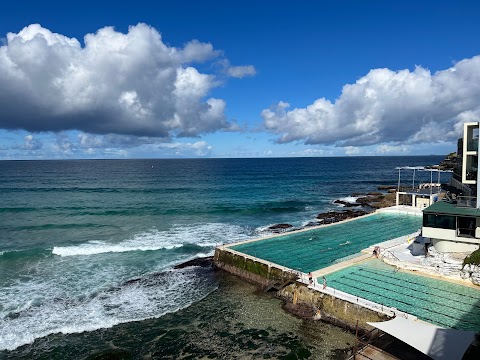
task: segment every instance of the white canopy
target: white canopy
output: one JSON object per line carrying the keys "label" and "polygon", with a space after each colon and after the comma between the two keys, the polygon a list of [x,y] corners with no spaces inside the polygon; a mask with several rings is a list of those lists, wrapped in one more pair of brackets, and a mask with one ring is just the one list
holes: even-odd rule
{"label": "white canopy", "polygon": [[377,328],[389,334],[415,348],[435,360],[461,360],[465,352],[474,339],[475,335],[475,331],[467,331],[448,329],[422,322],[397,317],[391,320],[383,322],[368,322],[368,324]]}

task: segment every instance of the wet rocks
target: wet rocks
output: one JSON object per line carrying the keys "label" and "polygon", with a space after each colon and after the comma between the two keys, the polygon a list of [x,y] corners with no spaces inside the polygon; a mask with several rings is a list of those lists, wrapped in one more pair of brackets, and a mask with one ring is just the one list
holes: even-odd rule
{"label": "wet rocks", "polygon": [[213,262],[213,256],[208,256],[210,257],[202,257],[193,259],[177,265],[173,268],[176,269],[182,269],[188,267],[196,266],[203,267],[208,267],[212,266]]}
{"label": "wet rocks", "polygon": [[396,197],[395,190],[392,190],[393,192],[384,193],[380,192],[356,193],[352,193],[351,196],[357,198],[355,202],[347,202],[339,199],[334,201],[333,203],[338,205],[342,205],[345,207],[352,207],[361,206],[365,208],[376,209],[387,207],[394,206],[396,202]]}
{"label": "wet rocks", "polygon": [[337,222],[353,218],[360,216],[366,215],[368,212],[363,210],[356,210],[358,211],[350,210],[346,210],[342,211],[332,211],[324,213],[319,213],[321,214],[317,215],[317,219],[321,221],[324,224]]}
{"label": "wet rocks", "polygon": [[274,233],[278,233],[286,231],[288,229],[293,228],[293,225],[284,223],[279,223],[281,224],[276,224],[271,226],[266,229]]}
{"label": "wet rocks", "polygon": [[362,205],[367,206],[371,208],[376,209],[393,206],[396,202],[396,193],[389,193],[385,194],[381,193],[370,193],[363,197],[357,199],[357,203],[361,203]]}
{"label": "wet rocks", "polygon": [[333,204],[342,205],[345,207],[353,207],[360,206],[361,204],[354,202],[348,202],[341,200],[335,200]]}
{"label": "wet rocks", "polygon": [[397,189],[397,186],[393,185],[381,185],[376,188],[379,190],[384,190]]}

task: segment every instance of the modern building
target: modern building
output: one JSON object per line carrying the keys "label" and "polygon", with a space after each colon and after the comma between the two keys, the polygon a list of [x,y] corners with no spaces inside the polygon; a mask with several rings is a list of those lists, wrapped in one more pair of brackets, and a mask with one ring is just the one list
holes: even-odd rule
{"label": "modern building", "polygon": [[461,183],[459,179],[460,171],[456,171],[454,176],[451,184],[462,192],[462,196],[447,196],[444,200],[436,202],[423,210],[423,219],[422,236],[430,238],[435,249],[441,252],[470,252],[480,248],[480,196],[477,185],[478,173],[478,140],[479,122],[464,123],[464,135],[462,144],[461,167]]}

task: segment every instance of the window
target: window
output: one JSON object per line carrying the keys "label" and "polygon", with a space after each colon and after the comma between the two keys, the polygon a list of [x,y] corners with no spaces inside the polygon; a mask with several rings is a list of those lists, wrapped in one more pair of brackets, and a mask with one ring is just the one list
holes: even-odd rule
{"label": "window", "polygon": [[455,230],[456,228],[456,223],[455,218],[456,217],[452,216],[433,214],[424,214],[423,221],[423,226],[428,227],[447,229],[450,229]]}

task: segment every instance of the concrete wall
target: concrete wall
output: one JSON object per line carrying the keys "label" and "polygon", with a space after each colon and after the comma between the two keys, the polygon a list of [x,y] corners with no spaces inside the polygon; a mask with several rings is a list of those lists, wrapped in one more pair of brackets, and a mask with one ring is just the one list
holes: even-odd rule
{"label": "concrete wall", "polygon": [[214,258],[214,263],[217,267],[229,272],[246,280],[260,285],[265,286],[273,281],[283,282],[296,277],[294,273],[285,270],[265,261],[229,251],[228,247],[227,249],[216,248]]}
{"label": "concrete wall", "polygon": [[473,252],[479,248],[479,244],[471,243],[461,242],[431,238],[433,245],[437,251],[445,253],[446,252]]}
{"label": "concrete wall", "polygon": [[278,296],[294,306],[302,307],[306,306],[310,307],[315,319],[319,319],[350,330],[355,330],[357,321],[360,330],[367,331],[374,329],[366,322],[377,322],[389,320],[389,316],[360,306],[321,292],[310,289],[303,284],[299,283],[295,283],[285,287],[278,292]]}
{"label": "concrete wall", "polygon": [[426,227],[422,227],[422,236],[431,238],[434,246],[437,251],[444,252],[464,252],[473,251],[478,248],[478,246],[480,243],[480,239],[476,238],[460,237],[456,235],[456,230],[436,228]]}
{"label": "concrete wall", "polygon": [[[303,284],[298,282],[294,282],[280,290],[277,295],[286,301],[286,308],[294,313],[308,318],[319,319],[350,330],[355,330],[357,319],[359,324],[359,328],[364,331],[368,331],[372,329],[366,322],[384,321],[390,319],[387,315],[365,308],[361,306],[309,288]],[[234,252],[226,248],[217,248],[214,257],[214,262],[217,267],[256,284],[264,286],[275,281],[282,283],[288,280],[296,277],[296,275],[290,271],[265,261],[261,259],[257,259]]]}

